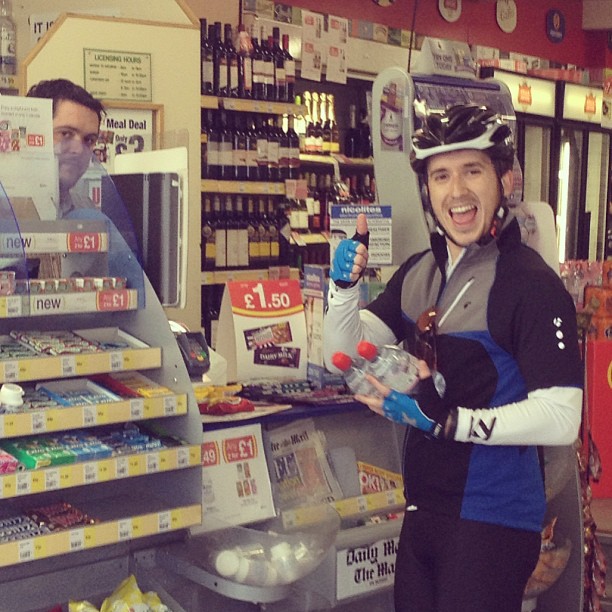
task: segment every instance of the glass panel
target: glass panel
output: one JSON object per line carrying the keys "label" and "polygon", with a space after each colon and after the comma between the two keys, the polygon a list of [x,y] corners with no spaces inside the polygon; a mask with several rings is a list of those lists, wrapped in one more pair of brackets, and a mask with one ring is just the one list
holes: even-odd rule
{"label": "glass panel", "polygon": [[27,261],[25,255],[24,241],[19,230],[10,201],[1,183],[0,184],[0,316],[9,314],[10,306],[2,300],[2,296],[7,296],[19,293],[27,293],[29,289],[28,279],[29,275]]}
{"label": "glass panel", "polygon": [[598,133],[590,133],[588,137],[588,157],[585,210],[588,214],[589,222],[589,246],[588,250],[589,260],[600,260],[604,257],[606,223],[607,183],[609,163],[609,152],[610,138],[608,134]]}
{"label": "glass panel", "polygon": [[549,202],[550,150],[551,132],[550,128],[533,125],[525,125],[525,139],[523,172],[524,186],[523,199],[528,202],[533,201],[540,201]]}
{"label": "glass panel", "polygon": [[583,134],[579,131],[563,127],[561,134],[558,193],[557,204],[557,222],[559,257],[560,263],[568,259],[575,259],[577,255],[578,225],[579,214],[580,176],[582,145]]}

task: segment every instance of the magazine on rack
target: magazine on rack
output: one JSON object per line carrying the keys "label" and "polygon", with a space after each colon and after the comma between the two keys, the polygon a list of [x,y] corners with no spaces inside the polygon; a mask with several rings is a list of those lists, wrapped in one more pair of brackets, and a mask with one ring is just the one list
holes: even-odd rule
{"label": "magazine on rack", "polygon": [[303,419],[267,432],[270,469],[272,477],[276,503],[281,510],[303,505],[332,501],[343,498],[342,491],[329,463],[326,453],[324,435],[315,428],[313,419]]}

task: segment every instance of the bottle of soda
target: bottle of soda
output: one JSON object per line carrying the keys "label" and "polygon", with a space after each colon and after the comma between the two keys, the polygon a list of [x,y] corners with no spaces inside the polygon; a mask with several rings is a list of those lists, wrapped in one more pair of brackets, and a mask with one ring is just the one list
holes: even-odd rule
{"label": "bottle of soda", "polygon": [[360,356],[366,360],[367,372],[373,375],[389,387],[401,393],[406,393],[411,390],[418,380],[418,372],[416,364],[416,358],[396,345],[386,345],[378,347],[368,341],[361,341],[357,346],[357,350]]}
{"label": "bottle of soda", "polygon": [[332,357],[332,361],[333,365],[343,372],[343,377],[346,384],[353,394],[372,395],[377,395],[377,392],[373,385],[366,379],[367,367],[366,361],[362,358],[354,359],[345,353],[341,352],[335,352]]}

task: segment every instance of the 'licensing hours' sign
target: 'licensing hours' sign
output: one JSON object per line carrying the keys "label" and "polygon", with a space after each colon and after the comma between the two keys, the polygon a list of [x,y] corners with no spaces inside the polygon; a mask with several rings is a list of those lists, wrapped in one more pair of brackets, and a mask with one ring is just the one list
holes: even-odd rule
{"label": "'licensing hours' sign", "polygon": [[85,88],[97,99],[138,101],[143,102],[152,100],[151,53],[136,53],[108,50],[84,49]]}

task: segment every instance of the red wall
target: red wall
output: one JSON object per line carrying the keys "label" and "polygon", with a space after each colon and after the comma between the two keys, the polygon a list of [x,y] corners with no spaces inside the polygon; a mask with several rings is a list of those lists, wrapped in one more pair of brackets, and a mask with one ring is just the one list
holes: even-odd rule
{"label": "red wall", "polygon": [[[607,49],[605,31],[582,31],[582,0],[566,0],[554,2],[547,0],[516,0],[518,17],[516,30],[510,34],[504,33],[496,24],[496,2],[492,0],[463,0],[461,17],[454,23],[447,23],[439,14],[437,0],[420,0],[417,7],[415,28],[416,33],[498,48],[504,51],[514,51],[551,60],[563,64],[571,63],[586,68],[612,66],[612,54]],[[331,3],[327,0],[284,0],[285,4],[323,13],[331,13],[339,16],[370,21],[408,30],[412,29],[412,22],[415,0],[396,0],[392,6],[380,7],[371,0],[335,0]],[[557,44],[549,42],[545,32],[546,14],[549,8],[559,8],[565,16],[566,34],[564,40]]]}

